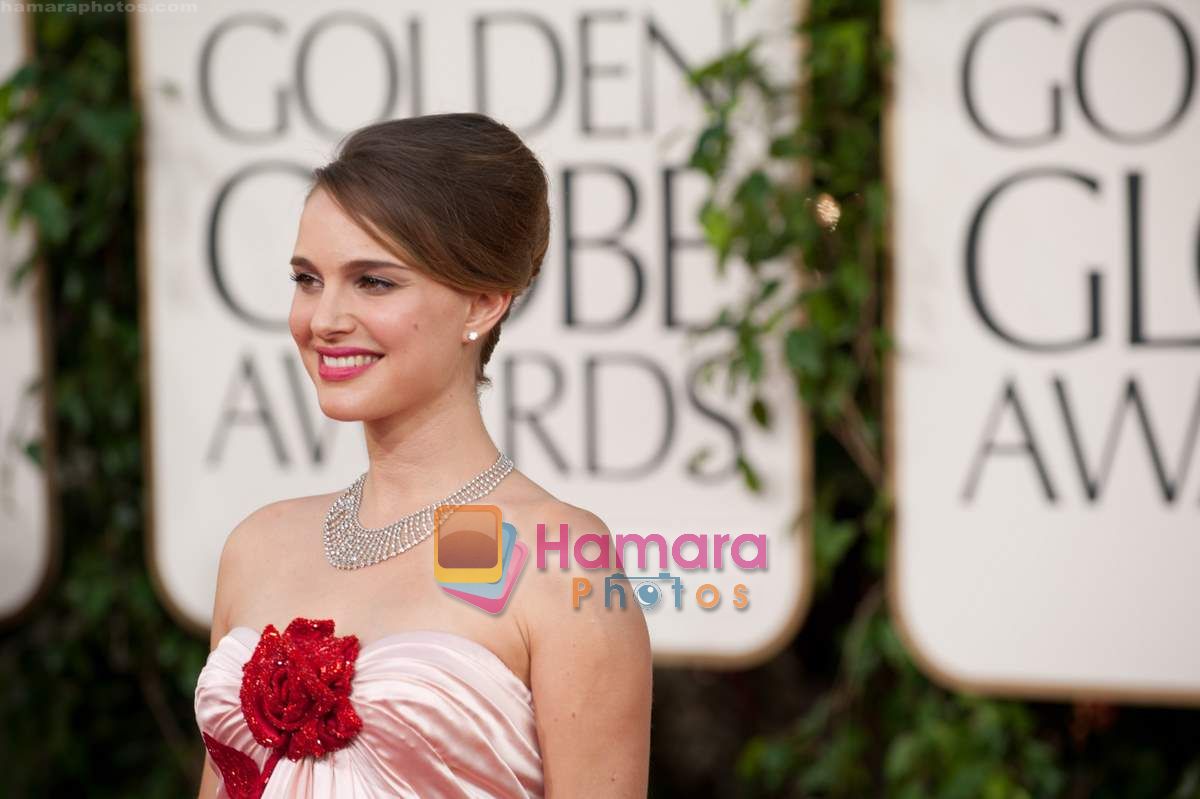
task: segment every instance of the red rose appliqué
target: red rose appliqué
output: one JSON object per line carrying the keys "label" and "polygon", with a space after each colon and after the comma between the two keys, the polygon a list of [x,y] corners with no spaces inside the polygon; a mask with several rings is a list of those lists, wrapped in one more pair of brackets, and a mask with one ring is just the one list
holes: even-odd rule
{"label": "red rose appliqu\u00e9", "polygon": [[334,621],[295,618],[281,635],[273,625],[266,626],[250,659],[244,664],[240,698],[243,715],[255,740],[272,751],[260,775],[252,758],[204,734],[205,743],[216,766],[221,770],[228,791],[234,799],[258,799],[278,761],[283,755],[296,762],[309,754],[317,758],[347,745],[361,731],[362,721],[348,700],[360,646],[356,636],[334,637]]}

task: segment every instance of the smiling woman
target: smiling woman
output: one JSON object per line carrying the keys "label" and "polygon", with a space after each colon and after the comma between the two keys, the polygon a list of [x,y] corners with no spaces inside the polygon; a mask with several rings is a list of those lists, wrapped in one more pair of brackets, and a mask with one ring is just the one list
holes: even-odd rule
{"label": "smiling woman", "polygon": [[575,571],[532,572],[498,603],[477,604],[440,589],[435,577],[433,523],[437,507],[484,502],[501,510],[496,523],[530,535],[536,521],[573,526],[608,539],[608,529],[597,516],[557,499],[519,471],[496,447],[482,421],[478,391],[490,382],[484,371],[515,298],[528,289],[540,270],[550,233],[546,178],[540,163],[511,130],[480,114],[447,114],[378,123],[350,135],[334,162],[317,170],[299,222],[293,257],[290,331],[327,417],[362,423],[370,468],[345,491],[278,501],[248,516],[228,537],[221,556],[212,627],[212,652],[197,682],[195,716],[209,755],[200,797],[321,797],[343,792],[395,796],[645,796],[648,776],[651,669],[649,633],[640,607],[576,611],[564,600]]}
{"label": "smiling woman", "polygon": [[[454,114],[419,117],[371,126],[356,133],[346,143],[336,161],[315,171],[314,192],[323,192],[384,249],[398,257],[401,263],[385,260],[383,264],[405,272],[411,263],[444,285],[466,292],[508,292],[514,301],[538,276],[549,242],[548,188],[545,173],[537,159],[511,130],[480,114]],[[484,372],[511,306],[507,306],[484,337],[478,360],[477,383],[490,384]]]}

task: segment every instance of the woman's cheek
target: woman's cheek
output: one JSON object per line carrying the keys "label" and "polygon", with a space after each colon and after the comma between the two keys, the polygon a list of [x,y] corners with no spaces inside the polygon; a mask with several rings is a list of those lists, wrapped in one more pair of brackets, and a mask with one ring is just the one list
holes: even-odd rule
{"label": "woman's cheek", "polygon": [[310,328],[309,323],[310,316],[306,311],[299,297],[294,298],[289,310],[288,322],[290,332],[297,345],[302,345],[307,341]]}

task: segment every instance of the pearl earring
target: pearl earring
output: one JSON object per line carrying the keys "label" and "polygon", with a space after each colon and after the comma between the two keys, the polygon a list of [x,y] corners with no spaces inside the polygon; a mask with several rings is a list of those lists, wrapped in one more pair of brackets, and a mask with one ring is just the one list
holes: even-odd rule
{"label": "pearl earring", "polygon": [[473,341],[477,340],[479,335],[476,330],[469,331],[467,336],[468,340]]}

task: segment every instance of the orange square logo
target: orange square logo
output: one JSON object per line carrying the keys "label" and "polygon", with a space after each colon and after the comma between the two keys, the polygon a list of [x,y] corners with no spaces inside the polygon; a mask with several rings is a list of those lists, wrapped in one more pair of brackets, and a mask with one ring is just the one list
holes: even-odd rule
{"label": "orange square logo", "polygon": [[503,561],[502,515],[499,507],[490,505],[444,505],[437,508],[434,518],[434,546],[435,578],[440,582],[479,582],[494,583],[503,575]]}

